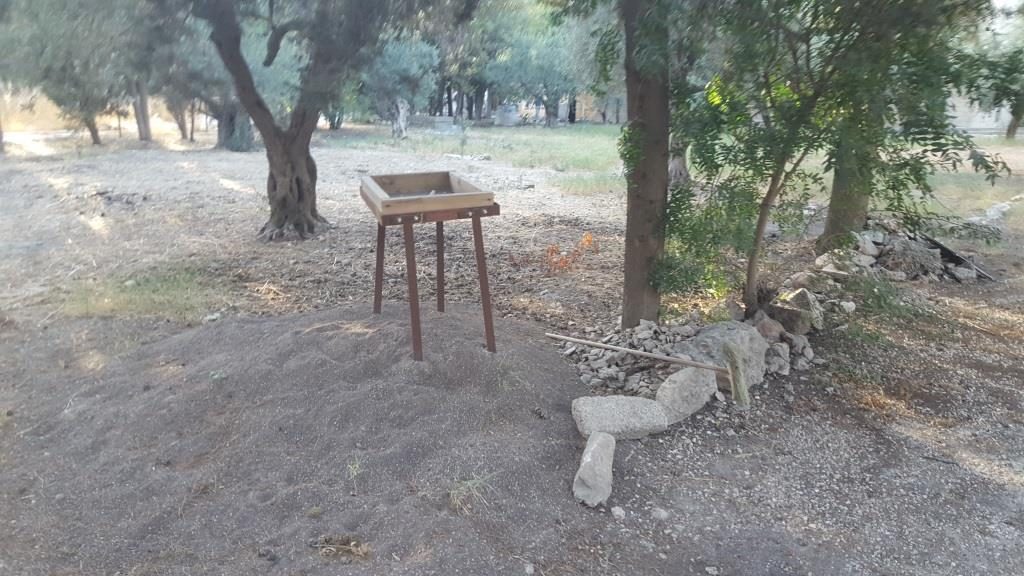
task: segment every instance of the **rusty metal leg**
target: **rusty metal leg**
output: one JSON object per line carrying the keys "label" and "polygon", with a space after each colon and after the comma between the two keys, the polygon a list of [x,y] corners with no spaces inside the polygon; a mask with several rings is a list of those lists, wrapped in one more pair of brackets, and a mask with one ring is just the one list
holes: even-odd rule
{"label": "rusty metal leg", "polygon": [[473,215],[472,221],[475,249],[484,318],[486,345],[488,351],[495,352],[496,348],[492,314],[490,293],[486,265],[482,232],[481,221],[479,215]]}
{"label": "rusty metal leg", "polygon": [[376,263],[374,293],[373,312],[379,314],[382,306],[382,295],[384,267],[385,228],[382,224],[378,224],[377,231],[376,258]]}
{"label": "rusty metal leg", "polygon": [[419,304],[416,266],[414,249],[413,224],[411,220],[403,223],[403,231],[406,257],[408,288],[413,348],[413,359],[419,361],[423,359],[422,342]]}
{"label": "rusty metal leg", "polygon": [[437,282],[437,309],[440,313],[445,311],[445,279],[444,256],[445,243],[444,232],[444,225],[442,221],[436,222],[436,236],[437,268],[436,272]]}

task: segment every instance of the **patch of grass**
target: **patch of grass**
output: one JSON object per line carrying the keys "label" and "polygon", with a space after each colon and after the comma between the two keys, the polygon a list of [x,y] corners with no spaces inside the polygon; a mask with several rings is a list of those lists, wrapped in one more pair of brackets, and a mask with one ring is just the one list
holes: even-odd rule
{"label": "patch of grass", "polygon": [[473,507],[478,504],[488,505],[483,495],[492,489],[489,483],[490,476],[480,476],[474,473],[472,477],[468,479],[457,481],[448,492],[449,502],[451,509],[461,514],[467,514],[472,511]]}
{"label": "patch of grass", "polygon": [[357,456],[347,463],[348,480],[352,483],[352,489],[353,493],[357,492],[357,487],[356,483],[357,479],[364,471],[360,458]]}
{"label": "patch of grass", "polygon": [[152,316],[180,322],[198,321],[206,311],[224,302],[216,282],[197,271],[189,269],[155,270],[128,278],[111,278],[88,282],[82,282],[72,286],[64,302],[64,314],[80,317],[97,316],[132,317],[141,316]]}
{"label": "patch of grass", "polygon": [[464,133],[458,130],[445,133],[412,128],[406,140],[395,140],[390,137],[390,129],[383,126],[359,126],[349,127],[325,138],[329,145],[357,149],[388,149],[420,154],[456,154],[478,156],[487,155],[493,160],[523,167],[548,168],[560,171],[598,171],[613,172],[621,165],[616,147],[620,127],[609,125],[577,125],[569,127],[545,128],[532,126],[516,127],[468,127]]}
{"label": "patch of grass", "polygon": [[915,318],[921,315],[922,309],[906,300],[901,290],[890,282],[880,279],[861,276],[854,276],[846,285],[847,289],[859,296],[861,310],[871,315],[904,320]]}
{"label": "patch of grass", "polygon": [[845,332],[848,337],[861,342],[872,345],[880,345],[890,341],[886,336],[859,323],[855,322],[851,322]]}
{"label": "patch of grass", "polygon": [[565,193],[584,196],[595,194],[624,191],[626,184],[623,176],[612,173],[576,173],[555,179],[554,185]]}

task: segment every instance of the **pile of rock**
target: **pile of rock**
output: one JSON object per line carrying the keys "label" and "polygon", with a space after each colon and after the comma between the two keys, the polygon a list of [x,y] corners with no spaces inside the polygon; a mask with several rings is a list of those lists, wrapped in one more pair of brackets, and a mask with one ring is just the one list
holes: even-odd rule
{"label": "pile of rock", "polygon": [[[569,345],[566,350],[567,356],[575,355],[585,383],[603,385],[619,394],[576,398],[572,405],[572,414],[581,435],[588,439],[573,486],[575,498],[592,507],[605,502],[611,493],[612,465],[616,441],[636,439],[661,432],[701,410],[713,396],[725,400],[722,392],[732,389],[728,372],[667,363],[640,363],[643,359],[628,353]],[[660,327],[646,322],[637,328],[607,335],[603,341],[719,367],[727,367],[726,348],[733,350],[735,355],[733,366],[738,367],[748,389],[763,382],[766,371],[787,374],[792,366],[805,367],[814,356],[805,336],[788,333],[783,325],[763,313],[746,322],[730,321],[699,327],[692,323]],[[627,381],[644,383],[629,391],[633,394],[624,396]],[[791,364],[790,353],[797,355]]]}
{"label": "pile of rock", "polygon": [[[765,372],[788,375],[791,365],[803,370],[814,357],[805,335],[811,328],[822,328],[821,312],[813,295],[799,294],[798,301],[784,307],[780,304],[774,313],[786,314],[787,321],[781,324],[762,312],[745,322],[731,321],[702,326],[692,316],[688,321],[660,326],[644,320],[638,327],[589,337],[602,343],[724,367],[726,362],[723,350],[727,343],[740,352],[748,388],[762,383]],[[679,365],[640,357],[628,353],[565,343],[562,353],[576,364],[582,382],[600,391],[651,398],[658,394],[663,382],[679,369]],[[729,391],[729,380],[722,375],[717,381],[722,390]],[[803,305],[812,306],[810,317],[797,307]]]}
{"label": "pile of rock", "polygon": [[962,282],[975,280],[978,276],[977,269],[972,263],[941,249],[928,239],[903,231],[896,223],[876,220],[869,222],[868,229],[858,233],[851,233],[850,248],[837,248],[818,257],[815,262],[815,269],[833,278],[841,279],[854,275],[873,275],[892,281],[902,281],[919,279],[938,280],[948,277]]}

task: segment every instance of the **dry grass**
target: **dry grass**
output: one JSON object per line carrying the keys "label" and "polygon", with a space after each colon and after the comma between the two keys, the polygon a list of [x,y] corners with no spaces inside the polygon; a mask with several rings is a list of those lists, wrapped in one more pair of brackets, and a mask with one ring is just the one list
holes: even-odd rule
{"label": "dry grass", "polygon": [[310,547],[316,549],[319,555],[324,558],[335,558],[346,556],[357,559],[368,559],[372,550],[370,546],[353,535],[322,535],[314,541],[310,543]]}
{"label": "dry grass", "polygon": [[331,145],[357,149],[388,149],[419,154],[457,154],[489,157],[494,160],[528,168],[548,168],[560,171],[587,171],[612,173],[622,165],[617,152],[618,125],[579,125],[555,128],[544,128],[532,126],[512,127],[467,128],[464,133],[457,130],[448,133],[411,129],[406,140],[395,140],[390,137],[390,129],[383,126],[355,125],[324,137]]}
{"label": "dry grass", "polygon": [[490,476],[479,476],[475,472],[471,478],[459,481],[458,480],[448,492],[449,501],[449,505],[451,509],[461,514],[467,514],[471,512],[474,506],[478,504],[488,505],[484,497],[485,493],[491,490],[489,482]]}
{"label": "dry grass", "polygon": [[157,317],[179,322],[192,322],[200,320],[204,314],[224,303],[224,298],[215,281],[193,270],[185,269],[156,270],[129,278],[109,278],[82,282],[72,285],[64,301],[63,311],[66,315],[76,317],[98,316],[105,317]]}
{"label": "dry grass", "polygon": [[576,173],[558,178],[554,181],[554,185],[564,193],[585,196],[607,193],[625,193],[625,180],[622,175],[615,173],[588,173]]}

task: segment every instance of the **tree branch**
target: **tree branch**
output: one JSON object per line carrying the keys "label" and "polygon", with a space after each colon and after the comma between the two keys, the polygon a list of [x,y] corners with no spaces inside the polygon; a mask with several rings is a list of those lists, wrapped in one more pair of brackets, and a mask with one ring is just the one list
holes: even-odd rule
{"label": "tree branch", "polygon": [[300,20],[296,19],[287,22],[279,26],[272,26],[270,35],[267,41],[267,50],[265,58],[263,61],[263,66],[268,67],[272,65],[278,54],[284,37],[290,32],[300,29],[307,24]]}
{"label": "tree branch", "polygon": [[248,113],[262,136],[268,152],[280,155],[284,152],[280,147],[280,131],[267,105],[259,93],[250,69],[241,50],[242,32],[234,2],[230,0],[208,0],[202,3],[202,10],[196,14],[209,22],[212,28],[210,37],[234,82],[237,96]]}

